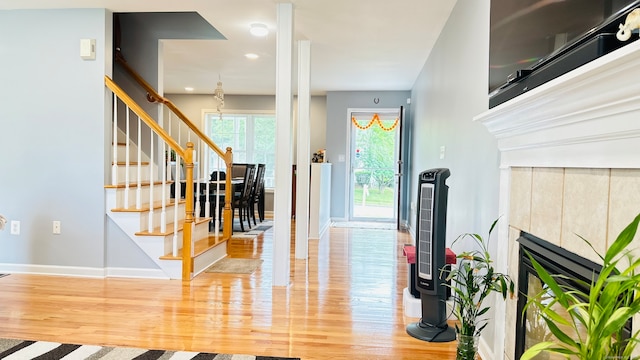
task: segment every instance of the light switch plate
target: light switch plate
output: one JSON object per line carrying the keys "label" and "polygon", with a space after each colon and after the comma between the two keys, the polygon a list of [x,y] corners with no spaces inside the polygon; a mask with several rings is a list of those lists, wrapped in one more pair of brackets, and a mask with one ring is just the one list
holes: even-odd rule
{"label": "light switch plate", "polygon": [[94,60],[96,55],[96,40],[94,39],[81,39],[80,42],[80,55],[82,59],[87,60]]}

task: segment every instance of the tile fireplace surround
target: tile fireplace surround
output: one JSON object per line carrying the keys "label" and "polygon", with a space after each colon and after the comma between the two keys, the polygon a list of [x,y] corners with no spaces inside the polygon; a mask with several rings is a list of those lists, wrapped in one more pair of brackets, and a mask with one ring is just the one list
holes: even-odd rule
{"label": "tile fireplace surround", "polygon": [[[496,138],[501,155],[500,196],[500,214],[504,214],[498,231],[499,253],[496,257],[498,268],[517,280],[518,250],[517,238],[523,230],[598,263],[597,258],[575,234],[579,234],[593,243],[602,254],[617,235],[640,211],[640,41],[636,41],[477,116],[473,120],[483,123]],[[514,360],[517,298],[496,304],[496,324],[506,324],[496,330],[495,343],[481,346],[482,358]],[[634,240],[634,248],[640,248],[640,236]],[[639,321],[633,321],[635,330]]]}

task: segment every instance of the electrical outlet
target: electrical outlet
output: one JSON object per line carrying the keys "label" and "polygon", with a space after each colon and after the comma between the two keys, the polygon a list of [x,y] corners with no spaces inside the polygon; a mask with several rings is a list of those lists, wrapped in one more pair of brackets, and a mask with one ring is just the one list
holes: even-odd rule
{"label": "electrical outlet", "polygon": [[11,228],[10,233],[13,235],[19,235],[20,233],[20,221],[12,220],[11,223]]}
{"label": "electrical outlet", "polygon": [[59,221],[53,221],[53,234],[60,234],[61,232],[61,222]]}
{"label": "electrical outlet", "polygon": [[445,157],[445,146],[441,146],[440,149],[440,159],[444,159]]}

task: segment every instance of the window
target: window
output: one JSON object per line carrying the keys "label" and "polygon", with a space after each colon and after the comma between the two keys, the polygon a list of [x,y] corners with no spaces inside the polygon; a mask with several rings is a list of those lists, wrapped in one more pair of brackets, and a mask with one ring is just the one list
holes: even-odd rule
{"label": "window", "polygon": [[[227,147],[232,147],[234,163],[265,163],[265,187],[274,188],[275,166],[275,152],[276,122],[274,114],[262,113],[235,113],[223,114],[221,119],[217,112],[205,113],[206,134],[223,150]],[[225,164],[211,151],[209,157],[209,169],[215,170],[219,168],[225,171]]]}

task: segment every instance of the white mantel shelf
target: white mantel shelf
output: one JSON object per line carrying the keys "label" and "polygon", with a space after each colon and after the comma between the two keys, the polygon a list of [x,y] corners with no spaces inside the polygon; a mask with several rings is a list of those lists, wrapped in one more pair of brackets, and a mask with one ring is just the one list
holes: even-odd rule
{"label": "white mantel shelf", "polygon": [[482,122],[496,138],[501,155],[501,166],[563,167],[614,168],[640,168],[640,41],[636,41],[493,108],[475,117],[474,121]]}

